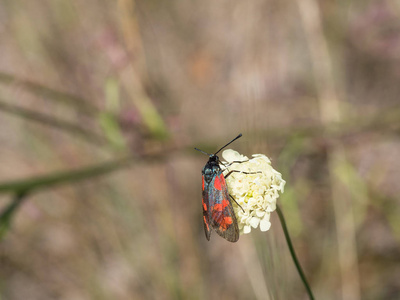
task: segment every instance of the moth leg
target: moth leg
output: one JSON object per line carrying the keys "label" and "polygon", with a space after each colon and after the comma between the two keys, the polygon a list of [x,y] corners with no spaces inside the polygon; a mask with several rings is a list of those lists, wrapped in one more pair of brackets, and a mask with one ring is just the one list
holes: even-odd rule
{"label": "moth leg", "polygon": [[251,158],[244,161],[233,161],[229,163],[226,165],[221,162],[220,163],[227,167],[228,167],[233,164],[238,163],[238,164],[250,161],[251,160],[256,158],[254,157]]}
{"label": "moth leg", "polygon": [[227,164],[225,164],[221,162],[220,163],[226,167],[228,167],[235,163],[242,163],[250,161],[251,160],[248,160],[244,161],[233,161]]}
{"label": "moth leg", "polygon": [[246,174],[255,174],[262,173],[261,171],[255,172],[247,172],[236,170],[232,170],[228,172],[227,175],[223,176],[226,178],[234,172],[236,172]]}
{"label": "moth leg", "polygon": [[241,205],[235,200],[233,196],[229,194],[229,195],[234,202],[241,208],[243,212],[245,212]]}

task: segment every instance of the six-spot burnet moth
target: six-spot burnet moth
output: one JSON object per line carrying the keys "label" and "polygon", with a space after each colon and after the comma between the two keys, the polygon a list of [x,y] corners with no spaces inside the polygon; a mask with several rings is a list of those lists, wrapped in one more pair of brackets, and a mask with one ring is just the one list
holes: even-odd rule
{"label": "six-spot burnet moth", "polygon": [[209,159],[202,171],[202,195],[203,217],[205,234],[208,241],[209,239],[210,241],[211,229],[214,229],[218,235],[231,242],[236,242],[239,238],[239,230],[235,214],[232,205],[225,178],[221,169],[220,164],[222,164],[217,155],[220,151],[242,136],[240,133],[239,135],[212,155],[196,148],[195,149],[209,156]]}

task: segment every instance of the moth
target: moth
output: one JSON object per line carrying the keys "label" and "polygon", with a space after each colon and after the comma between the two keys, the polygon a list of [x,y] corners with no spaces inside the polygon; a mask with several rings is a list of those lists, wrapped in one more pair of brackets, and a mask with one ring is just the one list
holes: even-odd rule
{"label": "moth", "polygon": [[231,200],[236,201],[230,197],[225,179],[232,171],[225,176],[220,166],[222,164],[217,154],[223,149],[242,136],[242,134],[240,134],[212,155],[197,148],[194,149],[209,156],[209,159],[204,167],[202,171],[202,196],[203,218],[205,234],[208,241],[210,238],[211,232],[213,228],[217,233],[219,235],[230,242],[236,242],[239,238],[239,229],[236,217],[233,209]]}

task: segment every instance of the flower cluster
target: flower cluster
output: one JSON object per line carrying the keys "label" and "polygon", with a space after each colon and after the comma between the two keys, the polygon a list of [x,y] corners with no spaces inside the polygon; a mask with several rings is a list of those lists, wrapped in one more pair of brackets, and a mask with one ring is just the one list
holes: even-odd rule
{"label": "flower cluster", "polygon": [[266,156],[261,154],[254,154],[251,159],[231,149],[226,149],[222,154],[226,167],[224,171],[225,177],[230,171],[235,170],[226,179],[229,192],[240,206],[236,205],[232,200],[241,235],[251,232],[251,228],[256,228],[259,226],[261,231],[268,231],[271,225],[270,218],[270,213],[276,209],[276,201],[279,196],[279,192],[283,193],[285,182],[282,178],[281,174],[272,168],[270,159]]}

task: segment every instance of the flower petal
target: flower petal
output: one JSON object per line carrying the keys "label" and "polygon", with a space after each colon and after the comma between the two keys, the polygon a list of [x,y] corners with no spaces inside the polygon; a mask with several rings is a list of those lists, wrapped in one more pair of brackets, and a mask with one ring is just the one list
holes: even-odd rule
{"label": "flower petal", "polygon": [[227,162],[240,161],[244,161],[249,159],[246,156],[242,155],[238,152],[234,150],[230,149],[227,149],[223,151],[222,154],[223,159],[227,161]]}
{"label": "flower petal", "polygon": [[259,226],[261,231],[267,231],[271,227],[270,218],[270,213],[276,209],[276,201],[279,196],[279,192],[282,193],[286,182],[282,178],[281,174],[272,168],[270,159],[264,155],[260,154],[256,154],[250,159],[234,150],[228,149],[222,153],[222,157],[228,162],[242,161],[242,163],[233,164],[229,166],[224,171],[225,176],[231,170],[241,171],[232,173],[226,180],[229,192],[241,207],[234,204],[234,210],[237,217],[239,227],[241,233],[250,233],[252,228],[256,228]]}
{"label": "flower petal", "polygon": [[251,227],[249,225],[245,225],[243,229],[243,233],[246,234],[251,232]]}
{"label": "flower petal", "polygon": [[250,223],[250,227],[251,225],[253,228],[257,228],[260,222],[260,218],[254,217],[250,220],[249,225]]}
{"label": "flower petal", "polygon": [[260,230],[264,232],[264,231],[268,231],[270,229],[271,225],[270,221],[262,220],[261,219],[260,226]]}

